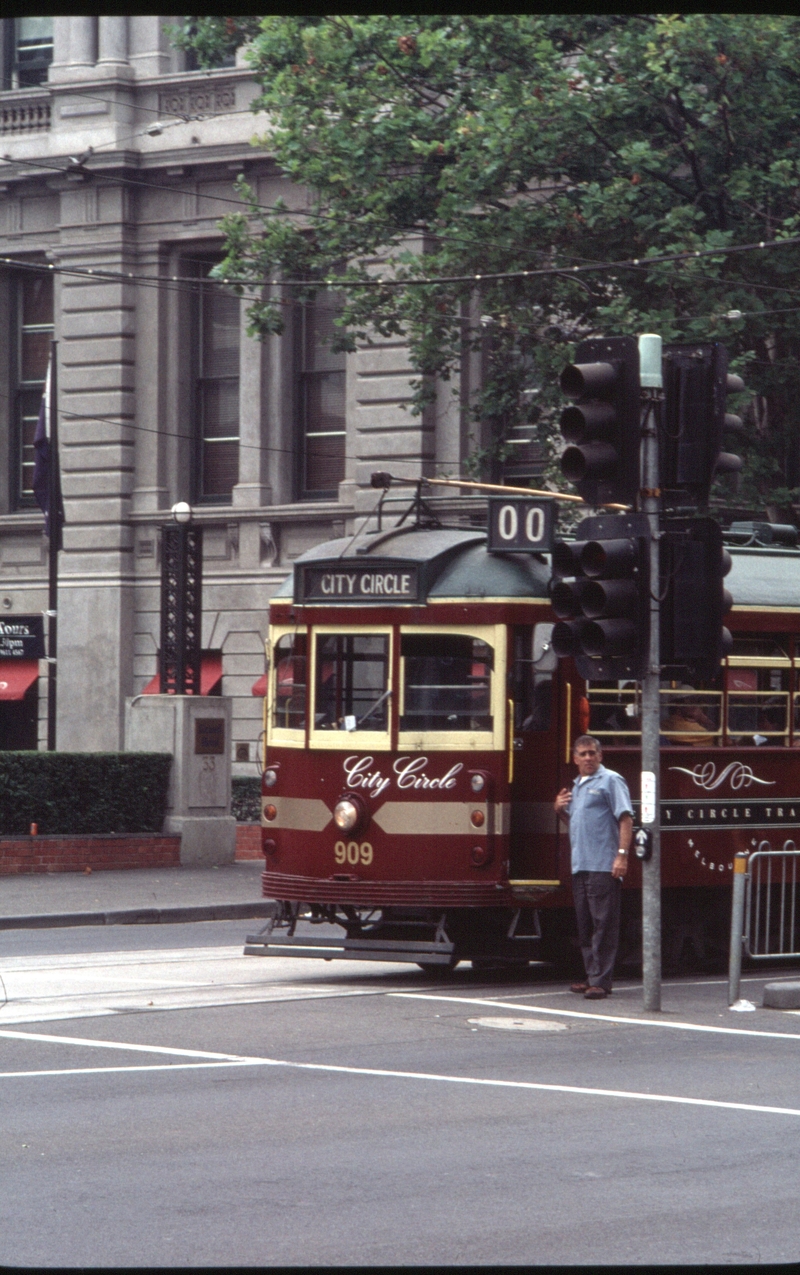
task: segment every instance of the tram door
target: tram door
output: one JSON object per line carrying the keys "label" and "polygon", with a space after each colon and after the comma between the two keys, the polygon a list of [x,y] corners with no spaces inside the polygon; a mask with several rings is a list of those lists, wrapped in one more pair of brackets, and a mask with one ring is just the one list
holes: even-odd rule
{"label": "tram door", "polygon": [[559,755],[563,746],[559,720],[557,658],[551,644],[553,623],[513,626],[509,631],[509,652],[511,667],[510,692],[513,703],[513,772],[511,788],[510,853],[509,875],[512,880],[553,880],[559,878],[557,831],[553,802],[560,783]]}

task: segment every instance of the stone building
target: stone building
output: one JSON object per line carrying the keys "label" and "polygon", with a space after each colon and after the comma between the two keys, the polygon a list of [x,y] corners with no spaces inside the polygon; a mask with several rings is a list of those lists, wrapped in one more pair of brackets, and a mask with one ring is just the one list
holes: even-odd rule
{"label": "stone building", "polygon": [[[166,24],[180,19],[151,16],[77,16],[2,20],[3,81],[0,93],[0,313],[9,317],[0,333],[0,624],[47,609],[47,542],[32,491],[33,439],[52,337],[57,343],[62,478],[66,523],[59,567],[58,747],[65,750],[116,750],[123,745],[124,698],[153,688],[159,640],[160,529],[176,501],[187,500],[204,529],[203,626],[206,689],[232,697],[234,773],[254,773],[262,700],[251,692],[262,672],[268,600],[300,552],[353,527],[377,499],[368,479],[375,468],[405,476],[458,471],[470,443],[464,410],[475,360],[464,366],[460,401],[449,383],[422,417],[408,413],[410,368],[402,341],[384,341],[349,356],[332,354],[326,344],[336,300],[328,294],[289,313],[286,335],[259,342],[247,336],[243,304],[228,291],[205,280],[223,245],[218,220],[238,202],[232,183],[243,172],[265,206],[281,198],[301,210],[305,194],[282,178],[266,151],[249,143],[263,121],[248,109],[258,89],[243,60],[209,73],[192,68],[170,42]],[[0,748],[45,747],[47,664],[42,660],[9,688],[0,663]]]}

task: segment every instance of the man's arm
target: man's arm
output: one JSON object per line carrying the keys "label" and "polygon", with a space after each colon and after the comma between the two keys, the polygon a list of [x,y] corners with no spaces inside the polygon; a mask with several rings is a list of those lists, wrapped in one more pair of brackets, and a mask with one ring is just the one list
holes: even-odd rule
{"label": "man's arm", "polygon": [[629,852],[632,839],[633,827],[633,819],[631,813],[626,813],[620,816],[619,825],[619,848],[612,867],[612,876],[622,878],[627,873],[628,867]]}

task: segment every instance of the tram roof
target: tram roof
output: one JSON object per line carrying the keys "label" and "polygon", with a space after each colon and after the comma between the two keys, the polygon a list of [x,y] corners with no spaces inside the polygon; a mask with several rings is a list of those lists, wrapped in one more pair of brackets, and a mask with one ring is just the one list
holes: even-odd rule
{"label": "tram roof", "polygon": [[[373,531],[327,541],[310,548],[296,559],[297,564],[319,562],[348,564],[398,561],[424,564],[428,581],[427,594],[428,599],[465,598],[546,598],[550,564],[533,555],[489,554],[484,530],[475,528],[424,528],[413,526],[378,532]],[[733,597],[735,607],[761,607],[800,610],[800,551],[787,548],[729,546],[733,567],[725,582]],[[276,599],[294,597],[294,573],[290,573],[274,595]]]}
{"label": "tram roof", "polygon": [[[500,555],[487,553],[486,534],[482,529],[458,528],[426,528],[412,526],[342,538],[322,543],[306,551],[296,559],[296,564],[341,562],[342,566],[393,561],[418,563],[425,568],[428,598],[546,598],[550,569],[546,562],[528,555]],[[294,597],[294,572],[288,576],[274,596],[278,598]]]}
{"label": "tram roof", "polygon": [[734,599],[734,607],[741,606],[764,607],[795,610],[800,609],[800,552],[785,548],[737,547],[728,547],[732,561],[732,569],[724,583]]}

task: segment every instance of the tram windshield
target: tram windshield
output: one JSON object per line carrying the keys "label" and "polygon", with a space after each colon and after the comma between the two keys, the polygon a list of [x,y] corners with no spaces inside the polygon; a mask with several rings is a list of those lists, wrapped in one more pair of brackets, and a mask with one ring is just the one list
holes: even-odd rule
{"label": "tram windshield", "polygon": [[316,730],[345,730],[386,731],[388,727],[389,699],[388,681],[389,667],[389,634],[345,634],[318,633],[316,641],[315,702],[314,726]]}
{"label": "tram windshield", "polygon": [[493,729],[493,718],[491,712],[491,673],[493,666],[493,650],[487,643],[474,636],[449,634],[403,634],[401,640],[401,655],[403,662],[404,703],[399,725],[401,731],[422,730],[451,731],[489,731]]}

